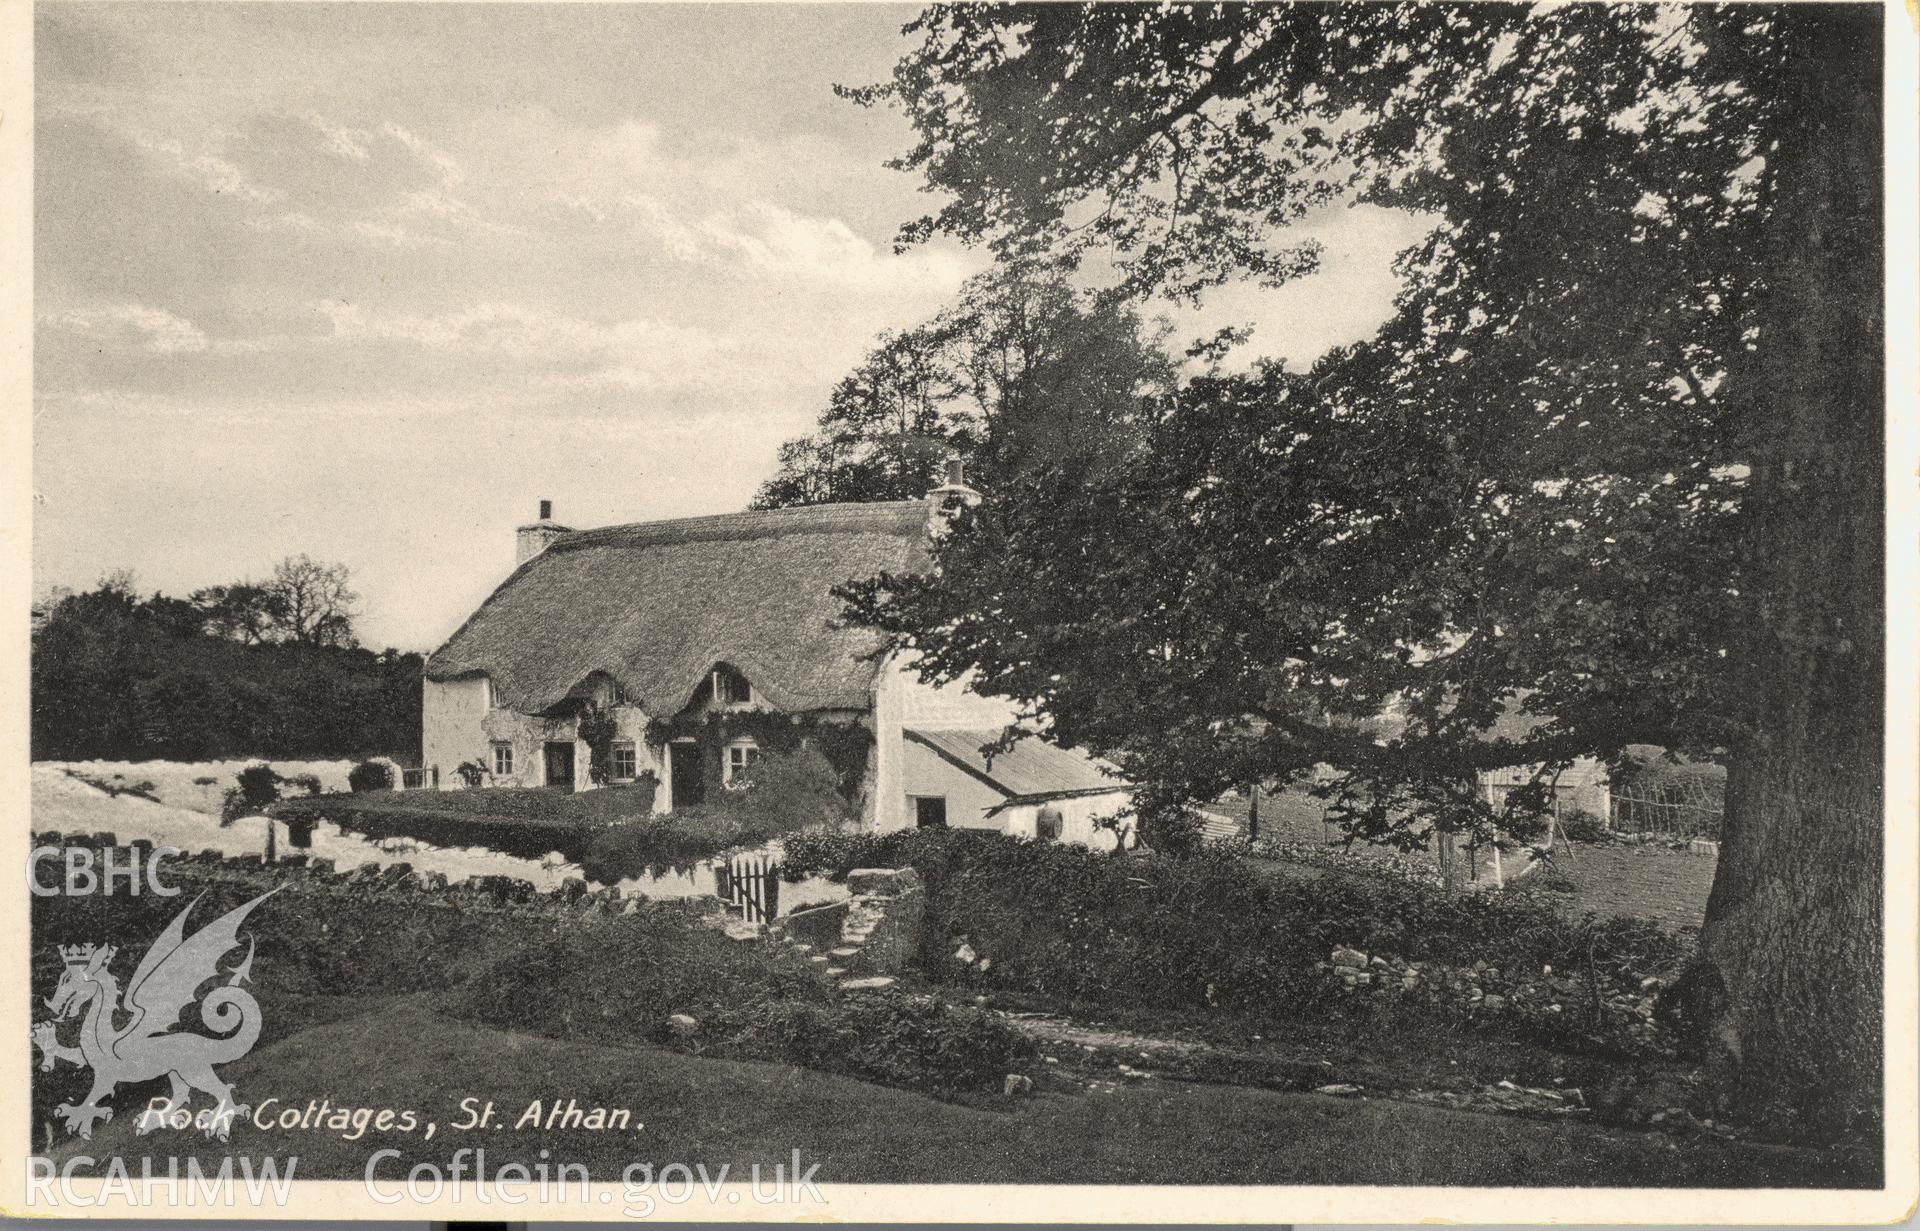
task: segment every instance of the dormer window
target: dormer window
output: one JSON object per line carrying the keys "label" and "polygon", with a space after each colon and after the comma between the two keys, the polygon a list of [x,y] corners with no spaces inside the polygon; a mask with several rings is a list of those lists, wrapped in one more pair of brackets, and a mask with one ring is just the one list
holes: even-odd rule
{"label": "dormer window", "polygon": [[718,706],[753,704],[755,699],[751,684],[741,673],[729,666],[722,664],[715,667],[710,676],[710,689],[713,703]]}

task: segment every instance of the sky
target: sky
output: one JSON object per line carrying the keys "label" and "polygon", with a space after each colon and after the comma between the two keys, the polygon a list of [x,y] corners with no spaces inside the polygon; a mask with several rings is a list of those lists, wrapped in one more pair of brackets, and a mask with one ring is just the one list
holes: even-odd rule
{"label": "sky", "polygon": [[[290,553],[348,564],[362,598],[358,631],[367,645],[432,650],[512,568],[514,529],[551,498],[557,519],[576,527],[739,510],[774,468],[778,443],[807,429],[833,386],[884,329],[909,327],[941,309],[986,257],[943,240],[894,254],[896,228],[938,206],[910,175],[884,166],[912,137],[904,118],[838,100],[831,86],[881,80],[907,45],[899,31],[915,9],[888,5],[46,3],[36,8],[35,588],[86,587],[111,570],[132,569],[141,589],[173,593],[266,573]],[[1225,287],[1199,309],[1173,313],[1179,342],[1227,323],[1254,327],[1252,350],[1301,364],[1378,326],[1397,286],[1388,264],[1420,229],[1404,216],[1336,206],[1300,228],[1327,246],[1320,274],[1282,288]]]}

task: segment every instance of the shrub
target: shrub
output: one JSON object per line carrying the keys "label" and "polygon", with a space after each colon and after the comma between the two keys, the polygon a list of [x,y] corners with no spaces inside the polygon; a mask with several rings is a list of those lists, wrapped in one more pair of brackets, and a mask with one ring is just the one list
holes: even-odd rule
{"label": "shrub", "polygon": [[1139,820],[1140,842],[1153,851],[1176,858],[1187,858],[1198,854],[1205,843],[1201,818],[1190,809],[1175,807],[1143,808]]}
{"label": "shrub", "polygon": [[392,789],[394,785],[393,773],[390,766],[382,762],[369,760],[358,763],[349,773],[348,782],[352,792],[366,792]]}
{"label": "shrub", "polygon": [[657,797],[660,781],[656,773],[651,769],[642,771],[630,782],[612,786],[606,789],[627,793],[626,806],[621,810],[627,815],[642,816],[651,815]]}
{"label": "shrub", "polygon": [[489,771],[485,761],[479,757],[457,765],[455,772],[460,778],[464,786],[471,788],[477,788],[483,785]]}
{"label": "shrub", "polygon": [[611,711],[597,703],[586,706],[580,713],[577,730],[579,738],[588,746],[588,771],[590,781],[597,785],[606,783],[611,778],[611,756],[613,744],[617,734],[617,723]]}
{"label": "shrub", "polygon": [[1569,840],[1592,843],[1608,841],[1612,835],[1605,822],[1599,817],[1582,808],[1558,819],[1559,829]]}
{"label": "shrub", "polygon": [[722,791],[710,803],[624,822],[592,836],[582,867],[590,878],[607,883],[667,867],[683,866],[732,848],[762,844],[772,839],[810,829],[837,828],[851,819],[851,812],[839,792],[836,771],[824,756],[804,747],[789,753],[772,752],[759,759],[733,789]]}
{"label": "shrub", "polygon": [[323,784],[317,775],[310,773],[303,773],[290,776],[284,779],[285,785],[300,788],[308,797],[320,794],[323,789]]}
{"label": "shrub", "polygon": [[754,762],[743,779],[736,778],[736,789],[724,792],[717,805],[748,817],[751,826],[772,836],[812,828],[839,828],[854,818],[840,789],[836,769],[822,753],[808,746],[792,751],[767,753]]}
{"label": "shrub", "polygon": [[280,798],[280,786],[286,780],[268,765],[259,763],[247,766],[236,775],[237,786],[228,790],[223,797],[221,818],[223,826],[243,816],[259,814]]}
{"label": "shrub", "polygon": [[635,820],[596,830],[590,834],[581,860],[583,871],[592,880],[611,884],[625,878],[672,868],[685,867],[733,847],[752,844],[758,836],[742,824],[741,818],[728,810],[705,807],[686,807],[666,815]]}
{"label": "shrub", "polygon": [[279,787],[285,780],[267,764],[252,764],[240,771],[236,779],[241,793],[247,804],[257,810],[262,809],[280,798]]}

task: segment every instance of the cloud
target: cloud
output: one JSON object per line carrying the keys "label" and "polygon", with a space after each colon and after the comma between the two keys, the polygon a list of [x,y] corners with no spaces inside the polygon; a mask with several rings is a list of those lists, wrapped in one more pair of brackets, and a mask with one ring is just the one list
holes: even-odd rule
{"label": "cloud", "polygon": [[730,386],[744,382],[736,341],[700,329],[642,317],[598,322],[506,302],[489,302],[442,314],[420,315],[370,312],[357,305],[334,301],[314,305],[331,323],[334,337],[345,341],[396,343],[435,353],[509,360],[537,379],[572,387],[602,384],[641,389]]}
{"label": "cloud", "polygon": [[210,345],[207,335],[190,321],[166,310],[135,303],[125,303],[99,307],[66,309],[44,314],[40,318],[41,325],[81,336],[93,341],[133,347],[157,355],[179,355],[206,352]]}
{"label": "cloud", "polygon": [[124,114],[99,104],[82,107],[56,105],[50,112],[63,120],[90,125],[130,143],[157,170],[249,210],[241,225],[255,232],[289,231],[407,247],[431,246],[459,231],[499,232],[503,229],[481,216],[457,194],[466,172],[453,156],[411,130],[391,121],[365,127],[342,123],[312,110],[269,110],[244,117],[230,126],[207,126],[187,140],[152,116]]}
{"label": "cloud", "polygon": [[957,254],[923,247],[905,255],[895,255],[862,238],[838,218],[804,215],[767,202],[758,202],[728,214],[710,215],[700,227],[716,249],[748,269],[835,286],[871,288],[901,283],[943,291],[956,289],[969,273],[971,264]]}
{"label": "cloud", "polygon": [[570,194],[556,194],[553,200],[596,227],[617,226],[647,242],[653,251],[674,261],[699,266],[733,279],[772,279],[839,291],[854,290],[883,294],[899,290],[936,298],[952,293],[981,263],[954,248],[921,247],[901,256],[862,237],[840,218],[807,214],[762,199],[711,212],[682,212],[656,196],[632,193],[613,200]]}
{"label": "cloud", "polygon": [[214,133],[218,155],[289,208],[324,218],[397,208],[413,194],[425,191],[451,191],[464,175],[456,161],[409,130],[390,122],[367,128],[338,122],[314,111],[267,111],[241,119],[233,128]]}
{"label": "cloud", "polygon": [[283,199],[283,194],[253,181],[240,166],[215,153],[190,151],[178,140],[135,131],[126,133],[136,146],[172,172],[196,184],[211,194],[222,195],[251,204],[273,204]]}
{"label": "cloud", "polygon": [[382,134],[400,143],[420,158],[438,168],[443,187],[450,190],[458,186],[465,177],[464,171],[458,162],[449,155],[419,136],[395,123],[388,121],[381,125]]}

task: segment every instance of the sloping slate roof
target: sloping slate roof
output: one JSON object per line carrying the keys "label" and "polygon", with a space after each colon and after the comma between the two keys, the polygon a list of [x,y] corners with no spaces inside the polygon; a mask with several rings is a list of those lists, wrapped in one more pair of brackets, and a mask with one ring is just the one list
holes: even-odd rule
{"label": "sloping slate roof", "polygon": [[905,736],[929,747],[953,763],[1005,793],[1009,798],[1040,797],[1080,792],[1125,790],[1127,786],[1110,763],[1082,752],[1061,748],[1036,737],[1020,740],[1010,750],[994,754],[990,765],[979,749],[998,740],[1000,729],[904,730]]}
{"label": "sloping slate roof", "polygon": [[667,717],[682,710],[714,663],[725,662],[740,670],[768,702],[779,709],[865,708],[879,663],[869,657],[883,642],[872,630],[839,627],[840,603],[830,595],[831,586],[884,571],[914,571],[927,567],[925,501],[807,507],[607,527],[568,534],[518,568],[425,664],[428,678],[445,679],[484,671],[501,704],[523,712],[545,711],[593,671],[604,672],[648,712]]}

